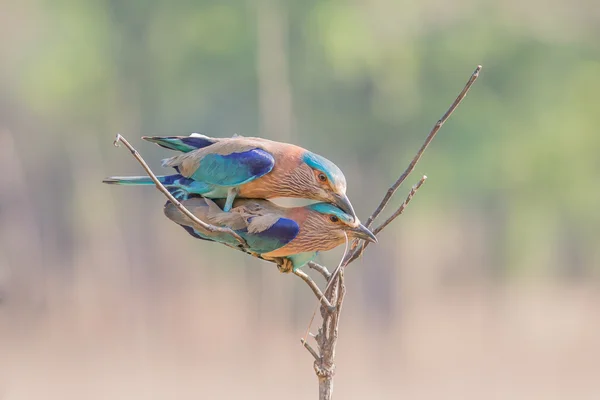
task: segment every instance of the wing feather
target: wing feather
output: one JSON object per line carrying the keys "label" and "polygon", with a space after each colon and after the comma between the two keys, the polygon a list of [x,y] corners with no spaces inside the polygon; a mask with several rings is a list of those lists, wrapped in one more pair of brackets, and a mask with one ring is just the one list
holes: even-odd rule
{"label": "wing feather", "polygon": [[268,173],[273,169],[275,161],[271,154],[261,149],[254,149],[243,152],[237,153],[232,153],[227,155],[213,154],[208,154],[199,161],[198,167],[191,177],[192,179],[220,186],[237,186],[251,181]]}

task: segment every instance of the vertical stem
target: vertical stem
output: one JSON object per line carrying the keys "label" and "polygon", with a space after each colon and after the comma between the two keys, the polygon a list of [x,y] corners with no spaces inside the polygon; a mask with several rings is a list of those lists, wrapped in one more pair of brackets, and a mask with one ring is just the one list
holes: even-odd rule
{"label": "vertical stem", "polygon": [[346,290],[344,283],[344,271],[342,268],[334,279],[336,279],[326,293],[326,297],[330,303],[336,305],[336,309],[333,313],[329,313],[327,309],[322,305],[321,312],[323,322],[315,338],[319,348],[320,359],[314,362],[315,372],[319,381],[319,400],[331,400],[333,391],[333,379],[335,372],[335,353],[338,336],[338,331],[339,321]]}
{"label": "vertical stem", "polygon": [[331,378],[319,378],[319,400],[329,400],[332,398],[333,388],[333,377],[329,377]]}

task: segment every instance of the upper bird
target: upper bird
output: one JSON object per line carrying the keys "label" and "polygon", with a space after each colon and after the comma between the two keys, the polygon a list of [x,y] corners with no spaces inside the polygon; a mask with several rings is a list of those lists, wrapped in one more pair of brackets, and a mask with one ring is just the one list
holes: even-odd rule
{"label": "upper bird", "polygon": [[[235,197],[268,199],[280,197],[304,198],[332,203],[358,221],[354,210],[346,194],[346,180],[341,170],[332,162],[321,156],[295,145],[260,138],[236,136],[229,138],[214,138],[195,133],[189,136],[143,137],[147,141],[153,142],[163,147],[184,153],[161,161],[164,167],[174,167],[178,174],[157,177],[171,191],[180,191],[179,196],[185,198],[187,194],[195,194],[214,199],[227,198],[223,211],[230,211]],[[103,182],[111,184],[130,185],[155,185],[148,176],[135,176],[133,177],[107,177]]]}
{"label": "upper bird", "polygon": [[[314,258],[317,252],[329,250],[343,243],[348,238],[358,238],[376,242],[376,237],[356,219],[333,205],[326,203],[317,203],[302,207],[281,207],[267,200],[255,199],[236,199],[230,212],[223,212],[219,206],[225,202],[221,199],[216,203],[209,199],[198,196],[183,200],[182,204],[199,219],[207,223],[232,229],[245,239],[248,245],[247,252],[260,258],[277,262],[282,270],[287,272],[301,267]],[[166,202],[164,212],[167,217],[183,227],[189,233],[196,238],[214,241],[234,246],[238,243],[230,234],[217,232],[209,234],[195,230],[190,219],[170,202]]]}

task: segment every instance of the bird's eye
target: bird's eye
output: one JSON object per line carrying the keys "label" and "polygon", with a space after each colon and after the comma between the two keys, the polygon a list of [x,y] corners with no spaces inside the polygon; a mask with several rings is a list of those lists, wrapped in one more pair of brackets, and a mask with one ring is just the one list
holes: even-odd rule
{"label": "bird's eye", "polygon": [[327,180],[327,178],[324,173],[319,173],[318,175],[318,179],[322,182],[326,182]]}
{"label": "bird's eye", "polygon": [[330,217],[331,222],[335,223],[339,222],[339,218],[337,216],[333,215],[331,216]]}

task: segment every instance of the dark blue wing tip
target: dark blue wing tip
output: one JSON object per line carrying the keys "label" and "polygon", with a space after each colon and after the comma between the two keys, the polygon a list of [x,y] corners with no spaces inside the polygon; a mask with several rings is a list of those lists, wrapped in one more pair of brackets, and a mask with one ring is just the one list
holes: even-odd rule
{"label": "dark blue wing tip", "polygon": [[214,141],[206,137],[193,136],[189,136],[181,139],[181,142],[191,147],[193,147],[197,149],[207,147],[215,143]]}
{"label": "dark blue wing tip", "polygon": [[239,153],[233,153],[224,157],[227,157],[240,162],[248,166],[248,173],[252,176],[261,176],[271,171],[274,166],[275,161],[272,155],[267,151],[260,149],[254,149]]}
{"label": "dark blue wing tip", "polygon": [[142,139],[149,141],[158,145],[164,148],[173,150],[177,150],[177,146],[176,143],[178,142],[190,147],[197,149],[204,148],[209,146],[215,143],[213,139],[203,136],[143,136]]}
{"label": "dark blue wing tip", "polygon": [[195,238],[202,240],[210,241],[212,240],[208,239],[202,237],[198,234],[196,232],[193,228],[188,226],[180,225],[182,228],[192,236]]}
{"label": "dark blue wing tip", "polygon": [[287,243],[294,239],[298,235],[299,231],[299,225],[293,220],[285,218],[281,218],[268,229],[262,232],[261,231],[261,235],[276,238],[283,242]]}

